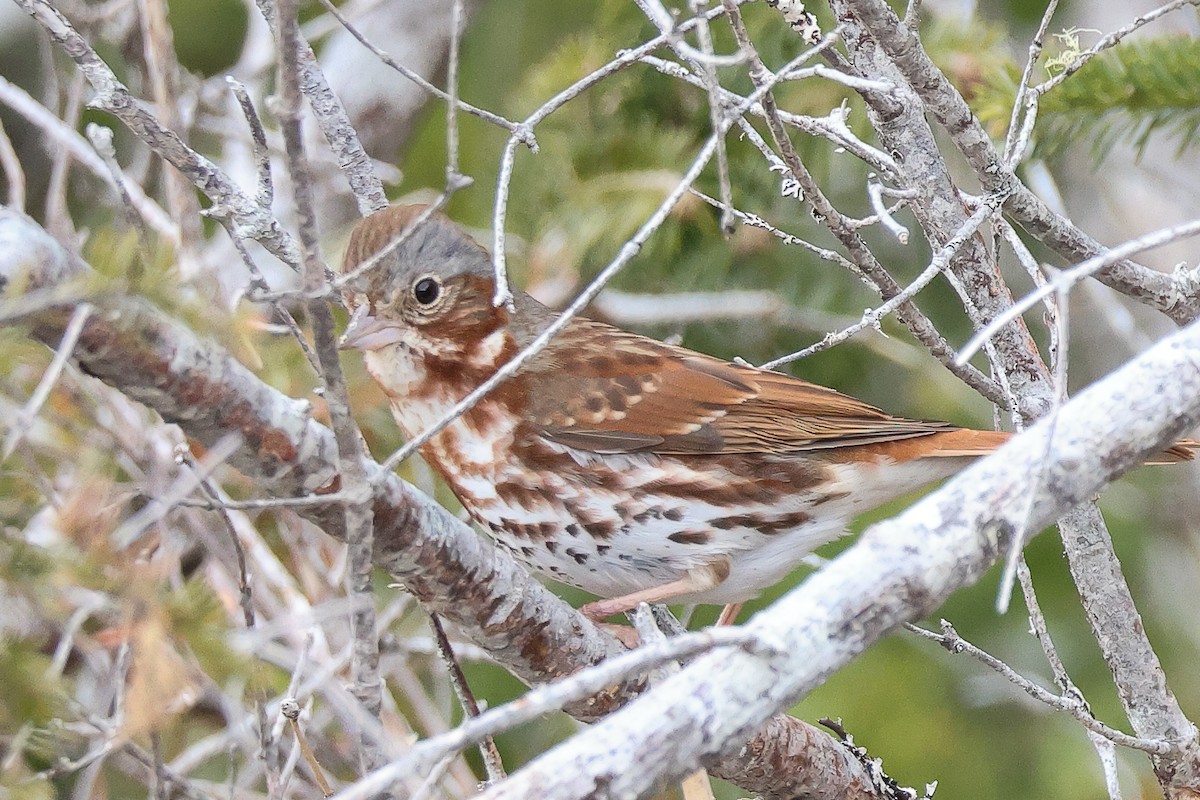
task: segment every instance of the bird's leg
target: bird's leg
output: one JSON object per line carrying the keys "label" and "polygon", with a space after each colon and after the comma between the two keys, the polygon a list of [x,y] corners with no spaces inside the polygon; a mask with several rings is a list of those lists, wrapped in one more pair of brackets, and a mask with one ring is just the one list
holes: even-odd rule
{"label": "bird's leg", "polygon": [[724,606],[715,624],[717,626],[726,626],[734,624],[745,603],[737,602],[739,603],[731,603]]}
{"label": "bird's leg", "polygon": [[633,609],[640,603],[659,603],[683,596],[708,590],[717,586],[728,576],[730,569],[729,558],[724,556],[701,567],[691,570],[679,579],[663,584],[616,597],[595,601],[585,605],[579,610],[586,616],[594,621],[599,622],[614,614]]}
{"label": "bird's leg", "polygon": [[680,790],[684,800],[715,800],[709,777],[706,769],[700,769],[681,782]]}
{"label": "bird's leg", "polygon": [[640,644],[640,638],[637,630],[631,626],[626,624],[602,622],[597,622],[597,626],[616,639],[627,649],[631,650],[637,648]]}

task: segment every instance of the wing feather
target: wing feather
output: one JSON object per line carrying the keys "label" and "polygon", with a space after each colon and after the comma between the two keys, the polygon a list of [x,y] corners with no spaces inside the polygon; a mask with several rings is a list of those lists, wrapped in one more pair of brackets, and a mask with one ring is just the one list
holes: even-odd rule
{"label": "wing feather", "polygon": [[780,373],[734,364],[588,320],[577,320],[530,364],[521,376],[527,418],[546,439],[574,448],[600,453],[651,452],[665,454],[788,452],[818,451],[919,437],[957,428],[949,423],[913,420],[892,416],[854,397]]}

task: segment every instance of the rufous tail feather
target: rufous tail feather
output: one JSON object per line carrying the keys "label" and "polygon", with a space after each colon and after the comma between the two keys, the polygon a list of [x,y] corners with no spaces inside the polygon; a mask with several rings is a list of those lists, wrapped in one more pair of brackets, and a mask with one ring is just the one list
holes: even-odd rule
{"label": "rufous tail feather", "polygon": [[[1009,432],[961,429],[936,433],[925,439],[938,439],[935,447],[923,454],[927,457],[966,457],[987,455],[1007,442],[1013,434]],[[1170,447],[1145,461],[1145,465],[1160,465],[1177,463],[1194,460],[1200,449],[1200,441],[1188,439],[1179,441]]]}

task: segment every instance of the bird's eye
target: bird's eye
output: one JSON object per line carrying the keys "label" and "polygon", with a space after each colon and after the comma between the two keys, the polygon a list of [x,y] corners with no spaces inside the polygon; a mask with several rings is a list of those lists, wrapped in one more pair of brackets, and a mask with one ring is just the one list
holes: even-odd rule
{"label": "bird's eye", "polygon": [[412,293],[417,302],[424,306],[428,306],[434,303],[440,295],[441,287],[435,278],[426,276],[417,280],[413,286]]}

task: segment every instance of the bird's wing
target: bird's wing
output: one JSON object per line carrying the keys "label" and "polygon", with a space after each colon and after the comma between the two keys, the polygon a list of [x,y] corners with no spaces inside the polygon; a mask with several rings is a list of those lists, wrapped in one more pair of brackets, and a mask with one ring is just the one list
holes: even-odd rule
{"label": "bird's wing", "polygon": [[779,373],[734,364],[592,321],[580,320],[569,326],[517,379],[526,419],[543,438],[572,448],[600,453],[652,452],[666,454],[793,452],[824,450],[920,437],[956,429],[948,423],[910,420],[891,416],[868,404],[838,392]]}

